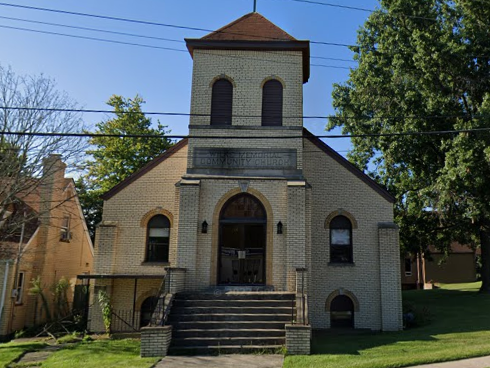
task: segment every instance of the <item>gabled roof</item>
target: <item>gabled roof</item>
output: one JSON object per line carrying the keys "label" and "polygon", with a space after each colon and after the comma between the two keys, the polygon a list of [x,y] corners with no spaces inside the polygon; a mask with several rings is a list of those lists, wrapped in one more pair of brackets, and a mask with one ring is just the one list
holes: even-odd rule
{"label": "gabled roof", "polygon": [[154,168],[177,152],[182,148],[186,146],[188,142],[187,138],[180,141],[167,150],[163,153],[152,160],[147,164],[137,171],[119,183],[101,196],[102,200],[107,200],[111,198],[116,194],[133,182]]}
{"label": "gabled roof", "polygon": [[389,202],[394,203],[396,199],[387,190],[347,160],[320,139],[314,135],[305,128],[303,128],[303,136],[307,139],[333,159],[357,177],[369,186]]}
{"label": "gabled roof", "polygon": [[238,19],[205,36],[200,39],[204,40],[212,40],[241,41],[296,41],[296,39],[257,12],[253,12],[245,15]]}

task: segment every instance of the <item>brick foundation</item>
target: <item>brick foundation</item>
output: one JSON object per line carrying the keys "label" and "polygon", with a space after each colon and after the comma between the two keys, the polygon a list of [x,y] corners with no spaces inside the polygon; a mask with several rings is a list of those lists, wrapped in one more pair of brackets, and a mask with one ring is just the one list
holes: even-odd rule
{"label": "brick foundation", "polygon": [[141,329],[141,351],[140,353],[141,357],[163,357],[167,355],[168,348],[170,344],[171,340],[172,332],[172,326],[164,326],[162,327],[145,327]]}
{"label": "brick foundation", "polygon": [[288,355],[309,355],[311,347],[311,326],[307,325],[286,325],[286,347]]}

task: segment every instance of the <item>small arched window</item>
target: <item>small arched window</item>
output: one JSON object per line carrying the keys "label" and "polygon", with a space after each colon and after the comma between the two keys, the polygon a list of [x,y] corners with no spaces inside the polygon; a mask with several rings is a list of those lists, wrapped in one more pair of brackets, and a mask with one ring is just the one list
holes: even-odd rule
{"label": "small arched window", "polygon": [[170,227],[170,221],[165,215],[156,215],[151,218],[148,223],[147,230],[147,262],[168,262],[169,258],[169,249]]}
{"label": "small arched window", "polygon": [[330,320],[332,328],[354,328],[354,305],[352,300],[348,296],[344,295],[339,295],[332,300],[330,307]]}
{"label": "small arched window", "polygon": [[211,113],[211,125],[232,125],[232,116],[233,94],[233,86],[231,82],[225,79],[218,79],[213,85],[212,90]]}
{"label": "small arched window", "polygon": [[353,263],[352,238],[352,226],[351,221],[346,217],[341,215],[333,218],[330,222],[330,262],[335,263]]}
{"label": "small arched window", "polygon": [[283,87],[281,83],[277,80],[272,79],[266,82],[263,87],[262,102],[262,126],[282,126],[283,98]]}

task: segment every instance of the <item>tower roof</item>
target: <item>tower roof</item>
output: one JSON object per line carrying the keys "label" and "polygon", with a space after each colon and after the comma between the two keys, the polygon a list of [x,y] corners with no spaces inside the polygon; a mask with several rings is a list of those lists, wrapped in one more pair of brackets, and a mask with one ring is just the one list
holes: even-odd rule
{"label": "tower roof", "polygon": [[280,28],[258,13],[254,12],[245,15],[238,19],[201,38],[203,40],[215,40],[238,41],[296,41],[296,39]]}
{"label": "tower roof", "polygon": [[309,77],[309,41],[301,40],[296,39],[280,28],[275,25],[259,13],[254,12],[247,14],[223,27],[199,39],[185,39],[187,47],[192,57],[195,49],[213,50],[249,50],[272,51],[300,51],[303,56],[303,82],[307,82]]}

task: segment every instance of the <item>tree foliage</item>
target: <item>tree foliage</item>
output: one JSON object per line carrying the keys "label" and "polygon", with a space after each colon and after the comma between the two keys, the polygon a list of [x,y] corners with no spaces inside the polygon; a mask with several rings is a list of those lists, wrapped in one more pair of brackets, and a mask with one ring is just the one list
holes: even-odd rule
{"label": "tree foliage", "polygon": [[[160,139],[143,137],[139,138],[109,137],[100,136],[91,138],[90,143],[94,148],[86,152],[93,157],[86,162],[87,175],[77,182],[81,201],[88,219],[88,226],[92,236],[95,232],[95,225],[101,220],[102,202],[100,195],[112,188],[157,156],[167,150],[172,144],[170,140],[164,137]],[[156,128],[152,128],[152,121],[144,115],[141,109],[144,100],[138,96],[132,99],[128,99],[114,94],[106,104],[114,108],[115,118],[100,122],[96,126],[96,134],[137,135],[159,135],[163,136],[169,132],[158,122]]]}
{"label": "tree foliage", "polygon": [[402,249],[414,252],[424,251],[431,243],[447,252],[451,240],[482,246],[482,291],[490,291],[490,192],[487,187],[490,182],[490,132],[463,132],[451,134],[378,135],[383,134],[477,129],[490,127],[490,10],[486,2],[470,0],[381,0],[379,9],[372,13],[358,33],[358,45],[353,49],[359,67],[352,70],[348,82],[334,86],[333,98],[337,116],[328,123],[327,130],[341,125],[344,133],[363,135],[352,139],[354,148],[348,158],[370,174],[389,189],[397,198],[395,216],[401,230]]}
{"label": "tree foliage", "polygon": [[[77,105],[65,93],[58,90],[54,81],[42,75],[34,76],[18,76],[11,68],[0,66],[0,228],[0,255],[5,256],[12,250],[3,242],[18,238],[23,224],[31,224],[37,227],[35,223],[39,217],[46,215],[55,204],[43,203],[46,199],[39,196],[39,189],[54,173],[55,168],[47,166],[47,158],[58,153],[68,165],[76,160],[84,151],[87,144],[80,138],[69,138],[61,136],[37,136],[32,134],[41,133],[73,133],[82,131],[83,125],[79,114],[71,111],[60,111],[77,109]],[[35,203],[34,209],[25,204],[27,197],[31,206]]]}

